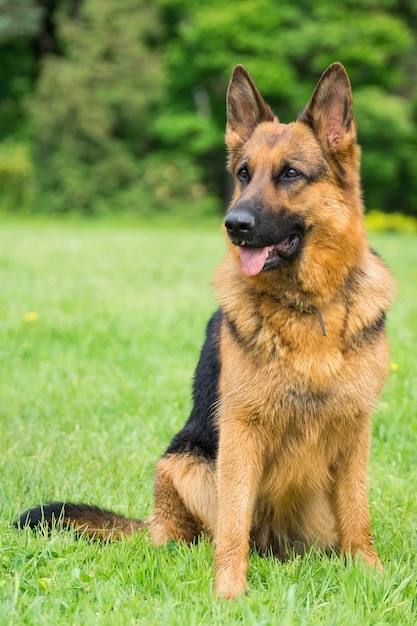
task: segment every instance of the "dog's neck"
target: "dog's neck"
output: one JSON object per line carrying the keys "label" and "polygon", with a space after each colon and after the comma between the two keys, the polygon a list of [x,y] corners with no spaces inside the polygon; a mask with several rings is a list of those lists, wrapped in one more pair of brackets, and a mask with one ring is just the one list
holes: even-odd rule
{"label": "dog's neck", "polygon": [[307,313],[305,314],[316,316],[320,324],[323,336],[326,336],[326,330],[323,317],[318,307],[314,306],[315,305],[306,306],[302,303],[295,303],[286,305],[290,308],[294,308],[301,313]]}

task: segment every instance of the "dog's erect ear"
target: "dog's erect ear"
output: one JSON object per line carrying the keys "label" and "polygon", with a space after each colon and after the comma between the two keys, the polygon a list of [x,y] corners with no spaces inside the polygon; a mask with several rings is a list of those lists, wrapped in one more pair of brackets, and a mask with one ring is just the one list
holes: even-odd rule
{"label": "dog's erect ear", "polygon": [[251,136],[257,125],[264,121],[274,121],[274,115],[271,109],[264,101],[261,95],[246,69],[243,65],[238,65],[234,68],[227,92],[227,114],[226,143],[229,149],[233,150],[243,143]]}
{"label": "dog's erect ear", "polygon": [[349,79],[345,69],[341,64],[336,62],[329,66],[320,79],[308,104],[299,119],[311,127],[323,145],[335,153],[345,145],[345,139],[350,145],[356,141],[356,126],[353,114],[353,104],[351,87]]}

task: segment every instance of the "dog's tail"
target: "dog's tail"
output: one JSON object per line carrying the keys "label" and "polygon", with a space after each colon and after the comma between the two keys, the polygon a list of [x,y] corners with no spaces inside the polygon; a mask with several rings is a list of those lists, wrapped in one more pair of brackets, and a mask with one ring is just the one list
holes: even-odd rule
{"label": "dog's tail", "polygon": [[105,541],[115,541],[145,529],[150,525],[148,521],[127,518],[111,511],[90,505],[59,502],[54,502],[32,508],[24,512],[14,524],[17,529],[27,526],[33,529],[44,529],[48,531],[53,527],[60,527],[74,529],[80,534]]}

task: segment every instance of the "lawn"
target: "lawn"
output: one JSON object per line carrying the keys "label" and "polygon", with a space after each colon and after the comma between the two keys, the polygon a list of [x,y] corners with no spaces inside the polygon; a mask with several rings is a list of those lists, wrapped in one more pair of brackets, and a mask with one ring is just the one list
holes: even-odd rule
{"label": "lawn", "polygon": [[386,387],[375,414],[370,471],[370,499],[375,543],[386,570],[381,576],[359,564],[343,564],[337,557],[303,558],[282,564],[270,558],[251,557],[249,576],[251,594],[233,603],[213,599],[213,555],[211,546],[204,542],[190,548],[175,544],[156,550],[140,535],[113,545],[102,545],[56,531],[50,537],[15,530],[10,523],[28,506],[54,499],[94,502],[132,516],[146,516],[151,512],[153,464],[186,417],[190,407],[190,384],[207,318],[216,305],[210,282],[213,271],[225,248],[221,233],[213,226],[190,229],[102,223],[21,221],[3,220],[0,224],[0,440],[1,451],[0,546],[0,624],[95,624],[116,626],[125,624],[204,625],[246,624],[251,625],[415,625],[417,621],[417,357],[417,237],[389,234],[372,237],[373,245],[388,262],[398,279],[398,297],[389,317],[392,367]]}

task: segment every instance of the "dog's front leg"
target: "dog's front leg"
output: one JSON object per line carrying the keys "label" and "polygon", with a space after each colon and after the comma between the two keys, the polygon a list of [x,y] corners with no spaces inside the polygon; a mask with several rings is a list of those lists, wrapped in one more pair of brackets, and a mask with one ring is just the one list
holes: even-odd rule
{"label": "dog's front leg", "polygon": [[367,488],[367,467],[368,463],[370,434],[369,429],[369,421],[364,420],[362,428],[352,440],[345,443],[344,449],[340,454],[334,469],[334,479],[333,500],[339,535],[339,545],[342,552],[361,557],[379,569],[383,569],[372,543]]}
{"label": "dog's front leg", "polygon": [[248,558],[252,515],[263,467],[260,461],[263,457],[259,450],[259,444],[255,435],[255,429],[250,427],[244,422],[231,419],[229,414],[227,422],[221,424],[217,473],[218,495],[218,514],[216,532],[215,567],[217,596],[231,599],[245,592],[247,587]]}

